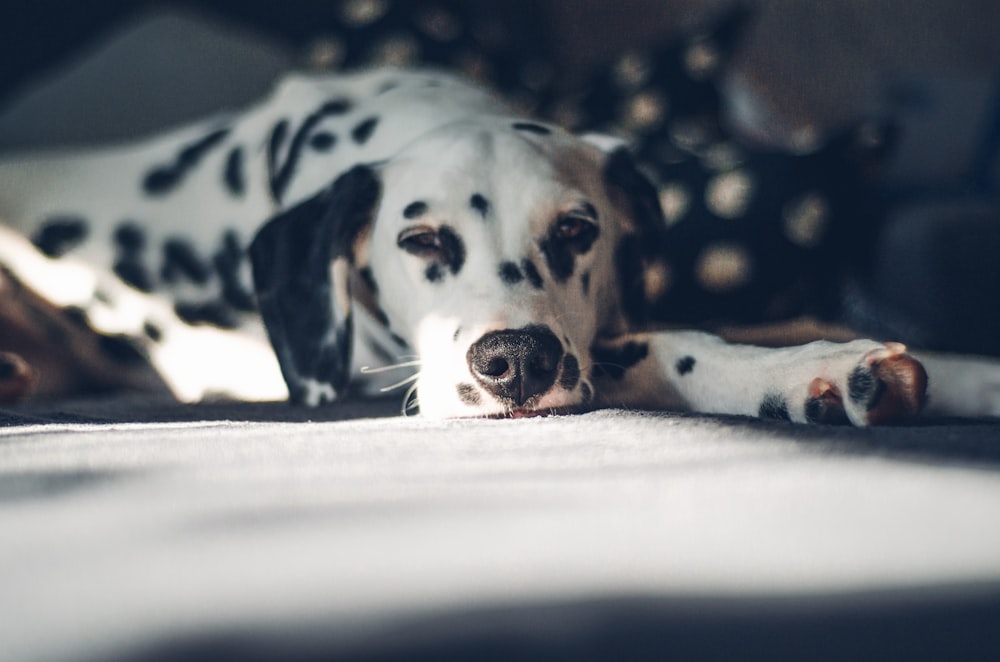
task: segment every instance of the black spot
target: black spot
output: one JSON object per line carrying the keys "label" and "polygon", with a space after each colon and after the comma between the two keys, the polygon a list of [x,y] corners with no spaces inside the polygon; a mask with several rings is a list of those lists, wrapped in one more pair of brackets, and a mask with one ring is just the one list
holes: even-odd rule
{"label": "black spot", "polygon": [[180,239],[168,239],[163,246],[163,264],[161,270],[161,277],[168,282],[174,282],[182,275],[196,284],[203,285],[207,283],[211,274],[208,264],[199,257],[194,247],[190,242]]}
{"label": "black spot", "polygon": [[63,314],[70,322],[79,327],[84,328],[90,328],[87,312],[82,308],[78,306],[69,306],[63,309]]}
{"label": "black spot", "polygon": [[425,277],[428,281],[433,283],[440,282],[443,278],[443,272],[439,263],[435,262],[425,268]]}
{"label": "black spot", "polygon": [[460,336],[462,329],[461,325],[457,327],[453,335],[453,342],[457,342]]}
{"label": "black spot", "polygon": [[620,299],[624,314],[633,322],[640,323],[645,322],[648,314],[645,296],[645,274],[642,255],[643,248],[639,239],[634,236],[625,236],[619,243],[615,252],[615,261]]}
{"label": "black spot", "polygon": [[541,276],[534,263],[527,259],[524,259],[521,264],[521,267],[529,283],[536,289],[543,289],[543,281]]}
{"label": "black spot", "polygon": [[213,255],[212,263],[219,277],[222,287],[222,297],[225,302],[237,311],[250,312],[256,310],[255,300],[249,289],[245,286],[240,276],[240,268],[246,256],[238,235],[234,230],[228,230],[223,235],[221,248]]}
{"label": "black spot", "polygon": [[123,221],[116,229],[113,235],[113,239],[116,245],[123,251],[129,253],[133,253],[138,252],[144,249],[146,244],[146,235],[144,230],[137,224],[131,221]]}
{"label": "black spot", "polygon": [[840,403],[822,397],[808,398],[805,404],[804,411],[806,419],[809,423],[820,424],[843,425],[849,424],[849,420],[844,409]]}
{"label": "black spot", "polygon": [[407,348],[409,345],[407,341],[399,335],[394,333],[390,333],[390,338],[401,348]]}
{"label": "black spot", "polygon": [[580,372],[579,363],[576,357],[572,354],[566,354],[562,363],[562,368],[559,379],[559,385],[566,390],[572,390],[579,383],[580,377]]}
{"label": "black spot", "polygon": [[236,328],[239,322],[233,311],[221,302],[205,302],[201,303],[179,302],[174,307],[175,313],[184,321],[189,324],[207,324],[226,329]]}
{"label": "black spot", "polygon": [[457,233],[450,226],[444,225],[438,229],[438,237],[440,245],[441,257],[441,261],[450,271],[453,275],[458,274],[464,264],[466,255],[465,247],[463,242]]}
{"label": "black spot", "polygon": [[[321,150],[333,148],[336,137],[326,132],[315,132],[316,127],[327,117],[341,115],[349,111],[352,103],[345,99],[337,99],[325,103],[317,110],[305,117],[292,138],[283,164],[278,165],[278,153],[286,140],[290,125],[287,119],[281,121],[272,129],[268,149],[270,185],[273,196],[281,201],[295,173],[307,141],[313,148]],[[319,136],[327,136],[318,138],[319,146],[309,140]]]}
{"label": "black spot", "polygon": [[693,371],[697,359],[691,356],[685,356],[677,360],[675,367],[679,375],[683,376]]}
{"label": "black spot", "polygon": [[559,282],[564,282],[573,274],[575,265],[575,257],[589,251],[600,232],[596,225],[589,223],[574,236],[568,238],[562,235],[562,225],[558,222],[552,226],[548,235],[539,245],[554,279]]}
{"label": "black spot", "polygon": [[514,263],[509,261],[501,262],[498,273],[503,282],[509,285],[513,285],[519,283],[524,279],[524,275],[517,265]]}
{"label": "black spot", "polygon": [[334,134],[324,131],[315,133],[310,139],[309,142],[310,147],[315,150],[321,152],[329,152],[336,144],[337,138]]}
{"label": "black spot", "polygon": [[0,381],[5,381],[14,377],[18,371],[18,367],[12,359],[6,356],[0,355]]}
{"label": "black spot", "polygon": [[179,152],[172,163],[156,166],[147,173],[143,180],[143,190],[150,195],[163,195],[173,190],[201,161],[212,149],[223,142],[230,132],[229,128],[222,128],[214,131],[186,146]]}
{"label": "black spot", "polygon": [[414,219],[419,217],[426,213],[428,209],[428,205],[422,201],[414,201],[406,206],[403,211],[403,216],[408,219]]}
{"label": "black spot", "polygon": [[595,377],[606,376],[616,380],[621,380],[624,376],[627,369],[637,364],[648,355],[648,344],[633,341],[629,341],[620,347],[602,346],[592,346],[590,352],[594,363],[592,371]]}
{"label": "black spot", "polygon": [[117,335],[101,335],[98,339],[98,346],[101,352],[113,361],[123,364],[133,364],[147,361],[147,357],[144,351],[136,344],[135,340],[126,335],[119,334]]}
{"label": "black spot", "polygon": [[229,153],[226,160],[223,176],[223,180],[227,189],[233,196],[238,197],[243,195],[245,191],[244,161],[242,148],[238,147],[234,147]]}
{"label": "black spot", "polygon": [[864,403],[868,411],[873,410],[879,403],[885,392],[885,384],[877,378],[869,367],[860,365],[851,372],[848,381],[848,395],[853,402],[860,404]]}
{"label": "black spot", "polygon": [[152,292],[154,288],[153,278],[143,264],[132,256],[126,256],[126,257],[116,260],[113,266],[114,273],[125,283],[143,292]]}
{"label": "black spot", "polygon": [[585,296],[589,296],[590,287],[591,275],[589,271],[581,274],[581,284],[582,292]]}
{"label": "black spot", "polygon": [[155,342],[159,342],[163,336],[162,331],[159,326],[151,322],[146,321],[143,326],[143,332],[149,339]]}
{"label": "black spot", "polygon": [[548,127],[532,122],[517,122],[512,125],[514,129],[540,135],[549,135],[553,132]]}
{"label": "black spot", "polygon": [[481,215],[484,219],[488,216],[490,209],[490,203],[483,195],[476,193],[471,196],[470,201],[470,206]]}
{"label": "black spot", "polygon": [[280,181],[281,173],[283,169],[278,160],[280,151],[286,140],[290,125],[288,119],[282,119],[273,126],[269,135],[267,148],[268,170],[270,174],[270,185],[272,193],[276,198],[280,199],[279,192],[283,192],[283,185],[287,182]]}
{"label": "black spot", "polygon": [[479,392],[473,384],[467,383],[459,383],[456,388],[459,399],[464,404],[471,406],[479,405],[481,401],[481,397]]}
{"label": "black spot", "polygon": [[366,119],[353,128],[351,132],[352,139],[359,145],[363,145],[369,140],[375,129],[379,121],[379,117],[371,117]]}
{"label": "black spot", "polygon": [[113,302],[111,297],[105,290],[101,289],[96,289],[93,293],[93,299],[99,302],[110,306]]}
{"label": "black spot", "polygon": [[53,258],[61,257],[84,241],[88,233],[88,225],[83,218],[72,216],[58,216],[46,220],[36,231],[32,237],[32,243],[44,254]]}
{"label": "black spot", "polygon": [[759,407],[758,417],[764,419],[790,421],[790,417],[786,401],[780,394],[774,393],[768,393],[762,400]]}
{"label": "black spot", "polygon": [[581,382],[581,396],[583,404],[589,404],[593,398],[593,392],[590,386],[587,382]]}
{"label": "black spot", "polygon": [[372,271],[370,267],[364,267],[358,270],[358,275],[366,286],[370,289],[373,294],[378,294],[379,288]]}

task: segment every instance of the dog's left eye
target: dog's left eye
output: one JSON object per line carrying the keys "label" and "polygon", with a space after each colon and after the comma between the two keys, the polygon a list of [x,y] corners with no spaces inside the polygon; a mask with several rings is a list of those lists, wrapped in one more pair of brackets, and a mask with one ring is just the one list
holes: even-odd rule
{"label": "dog's left eye", "polygon": [[598,228],[591,218],[574,214],[568,214],[557,219],[552,231],[552,237],[573,244],[581,243],[588,247],[598,235]]}
{"label": "dog's left eye", "polygon": [[405,229],[397,236],[397,245],[409,253],[422,257],[432,257],[440,252],[442,247],[439,235],[435,229],[424,226],[418,226]]}

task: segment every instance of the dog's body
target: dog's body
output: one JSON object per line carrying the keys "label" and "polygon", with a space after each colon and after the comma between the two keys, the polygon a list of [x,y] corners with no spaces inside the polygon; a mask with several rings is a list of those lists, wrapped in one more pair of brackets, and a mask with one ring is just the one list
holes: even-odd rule
{"label": "dog's body", "polygon": [[[0,213],[6,225],[0,236],[0,297],[97,333],[94,349],[114,362],[147,364],[178,399],[197,400],[217,394],[244,399],[284,399],[315,405],[339,397],[351,382],[373,391],[401,377],[361,367],[419,366],[415,380],[421,412],[434,416],[518,416],[612,405],[688,409],[816,422],[870,423],[910,416],[922,407],[928,382],[924,367],[900,346],[865,340],[776,349],[731,345],[696,331],[642,333],[644,302],[665,284],[651,247],[664,226],[656,194],[621,147],[606,139],[581,139],[548,125],[520,118],[484,91],[438,73],[381,71],[349,76],[294,77],[284,82],[270,99],[241,114],[217,118],[138,144],[83,153],[16,158],[0,165]],[[1000,368],[979,362],[975,379],[956,378],[955,362],[931,360],[932,401],[946,403],[945,414],[996,414],[996,400],[981,395],[1000,381]]]}

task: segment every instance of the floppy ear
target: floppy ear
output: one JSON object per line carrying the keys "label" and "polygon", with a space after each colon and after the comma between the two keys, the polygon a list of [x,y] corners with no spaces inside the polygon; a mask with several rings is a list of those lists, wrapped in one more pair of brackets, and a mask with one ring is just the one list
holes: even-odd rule
{"label": "floppy ear", "polygon": [[249,249],[259,310],[289,389],[291,402],[314,406],[334,399],[344,390],[350,376],[352,334],[351,301],[349,278],[356,245],[370,225],[381,190],[380,180],[369,166],[356,166],[314,196],[283,212],[266,223],[257,234]]}
{"label": "floppy ear", "polygon": [[617,248],[615,257],[623,311],[634,326],[648,322],[650,317],[650,303],[658,297],[664,284],[665,267],[663,260],[666,226],[656,187],[640,170],[630,152],[624,147],[616,147],[607,155],[604,167],[604,177],[611,200],[626,211],[631,222]]}

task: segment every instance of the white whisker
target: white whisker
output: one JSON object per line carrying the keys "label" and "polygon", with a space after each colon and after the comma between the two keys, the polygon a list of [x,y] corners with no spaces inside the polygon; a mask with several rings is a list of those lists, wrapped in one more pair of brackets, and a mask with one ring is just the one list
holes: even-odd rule
{"label": "white whisker", "polygon": [[404,397],[403,405],[401,413],[404,416],[408,416],[410,410],[416,409],[419,405],[418,399],[416,396],[417,385],[415,382],[407,391]]}
{"label": "white whisker", "polygon": [[363,366],[359,369],[362,374],[373,374],[386,372],[398,369],[414,367],[418,366],[422,363],[418,360],[413,360],[390,365],[377,367]]}
{"label": "white whisker", "polygon": [[407,384],[418,379],[420,374],[421,373],[417,372],[391,385],[380,388],[380,392],[384,393],[389,391],[394,390]]}

